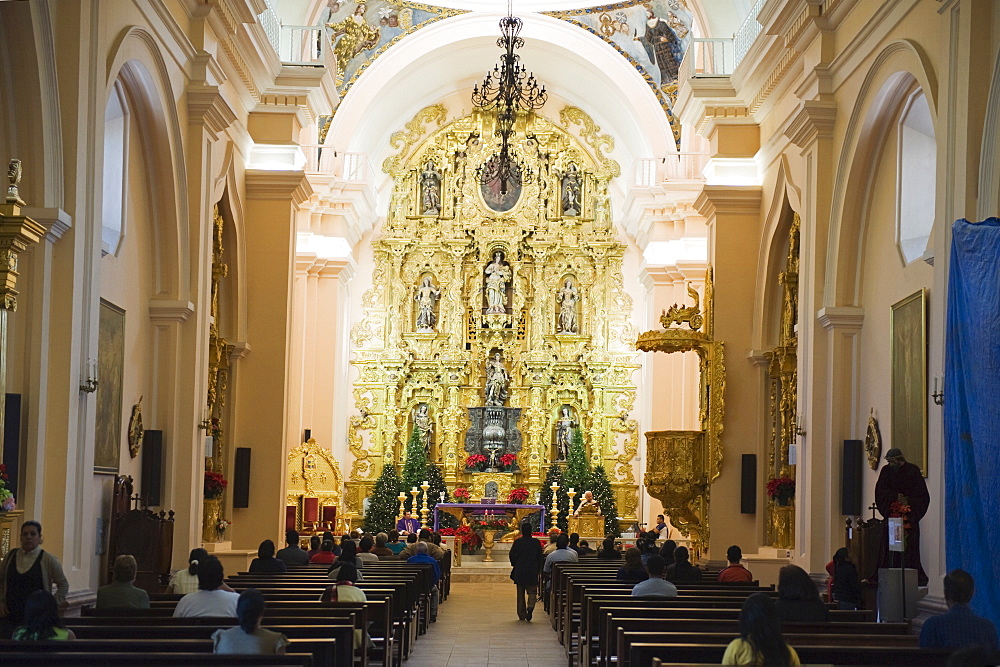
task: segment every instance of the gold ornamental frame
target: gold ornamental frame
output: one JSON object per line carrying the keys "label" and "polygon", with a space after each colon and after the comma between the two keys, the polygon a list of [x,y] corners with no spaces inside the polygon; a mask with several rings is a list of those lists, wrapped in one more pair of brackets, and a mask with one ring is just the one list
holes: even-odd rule
{"label": "gold ornamental frame", "polygon": [[891,382],[891,435],[890,446],[901,449],[906,459],[918,465],[923,476],[927,477],[927,360],[926,315],[927,309],[926,288],[921,289],[891,306],[890,335]]}
{"label": "gold ornamental frame", "polygon": [[286,505],[296,505],[296,526],[302,526],[303,499],[315,497],[319,499],[319,512],[322,517],[322,507],[329,505],[337,505],[337,526],[343,525],[345,520],[343,502],[343,478],[338,463],[326,448],[317,444],[315,438],[311,438],[306,442],[288,452],[286,468]]}

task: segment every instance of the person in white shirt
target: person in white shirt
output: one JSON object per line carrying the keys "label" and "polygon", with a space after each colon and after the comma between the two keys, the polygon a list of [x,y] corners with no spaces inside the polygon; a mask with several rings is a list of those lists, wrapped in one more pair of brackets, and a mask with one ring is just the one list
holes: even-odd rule
{"label": "person in white shirt", "polygon": [[173,617],[196,617],[200,616],[227,617],[233,618],[237,617],[237,607],[239,596],[236,592],[223,590],[224,572],[221,562],[215,556],[208,556],[198,567],[199,590],[184,596],[178,603],[173,613]]}
{"label": "person in white shirt", "polygon": [[367,535],[360,540],[360,543],[356,555],[356,559],[360,567],[364,567],[364,563],[371,562],[377,563],[379,559],[377,555],[374,554],[370,551],[374,545],[374,539]]}
{"label": "person in white shirt", "polygon": [[652,597],[673,598],[678,596],[678,590],[674,584],[663,579],[663,575],[665,568],[665,559],[657,554],[652,556],[648,559],[646,567],[649,578],[634,585],[631,596],[636,597]]}

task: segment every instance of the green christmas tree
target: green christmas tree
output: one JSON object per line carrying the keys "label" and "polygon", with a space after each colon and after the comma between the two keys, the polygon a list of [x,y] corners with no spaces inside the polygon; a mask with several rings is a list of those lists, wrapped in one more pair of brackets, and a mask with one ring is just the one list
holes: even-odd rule
{"label": "green christmas tree", "polygon": [[[438,502],[441,502],[441,492],[444,492],[444,501],[449,503],[449,494],[440,468],[435,464],[429,464],[427,467],[427,475],[426,480],[429,484],[428,499],[428,525],[433,527],[434,521],[433,515],[434,509]],[[441,526],[449,526],[450,524],[444,518],[452,516],[442,512],[440,519]]]}
{"label": "green christmas tree", "polygon": [[398,497],[400,489],[400,480],[393,465],[386,464],[384,467],[371,492],[363,526],[364,530],[369,533],[386,532],[395,527],[399,504]]}
{"label": "green christmas tree", "polygon": [[587,485],[587,489],[592,491],[595,499],[604,517],[605,525],[605,535],[618,535],[620,531],[618,520],[617,504],[614,491],[603,466],[596,466],[591,473]]}
{"label": "green christmas tree", "polygon": [[588,484],[590,473],[589,463],[587,458],[586,449],[581,429],[577,428],[573,431],[572,443],[568,455],[566,467],[563,475],[567,488],[574,488],[578,494],[582,495]]}
{"label": "green christmas tree", "polygon": [[[418,428],[414,425],[406,449],[405,460],[402,472],[402,489],[408,495],[404,505],[405,510],[413,511],[415,517],[419,518],[419,507],[422,501],[422,491],[420,487],[423,482],[428,481],[428,463],[426,454]],[[417,508],[413,507],[413,497],[409,492],[414,486],[421,492],[417,497]]]}
{"label": "green christmas tree", "polygon": [[[552,504],[552,492],[550,487],[554,484],[558,484],[557,506],[560,512],[557,526],[564,531],[568,529],[569,499],[567,494],[568,486],[565,481],[562,469],[558,464],[553,464],[547,469],[545,481],[541,491],[541,503],[546,509],[546,529],[552,528],[549,524],[550,512]],[[532,517],[533,527],[537,529],[539,525],[537,514]]]}

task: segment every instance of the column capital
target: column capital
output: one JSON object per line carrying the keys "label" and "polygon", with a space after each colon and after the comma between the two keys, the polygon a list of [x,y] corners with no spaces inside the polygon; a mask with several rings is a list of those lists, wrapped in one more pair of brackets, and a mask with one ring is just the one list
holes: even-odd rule
{"label": "column capital", "polygon": [[150,320],[161,323],[182,323],[186,321],[194,311],[194,304],[186,300],[180,300],[158,299],[150,299],[148,308]]}
{"label": "column capital", "polygon": [[47,229],[45,239],[51,243],[53,243],[61,238],[68,230],[72,228],[72,216],[67,213],[61,208],[43,208],[29,207],[24,209],[24,213],[33,219]]}
{"label": "column capital", "polygon": [[46,234],[46,228],[21,212],[20,206],[22,202],[17,198],[16,187],[12,184],[13,196],[8,196],[6,203],[0,206],[0,307],[10,311],[16,310],[16,298],[18,294],[16,284],[18,276],[18,256],[30,246],[39,242]]}
{"label": "column capital", "polygon": [[832,138],[837,111],[837,103],[817,100],[807,100],[802,102],[798,110],[793,114],[785,127],[783,132],[793,144],[804,150],[811,146],[816,140]]}
{"label": "column capital", "polygon": [[821,309],[817,312],[817,321],[828,331],[841,330],[847,333],[857,333],[861,329],[864,318],[864,309],[856,306],[829,306]]}
{"label": "column capital", "polygon": [[700,214],[706,218],[711,218],[719,214],[750,214],[759,212],[762,190],[761,186],[743,186],[705,185],[693,204]]}
{"label": "column capital", "polygon": [[269,200],[288,199],[298,207],[312,195],[312,188],[303,171],[299,170],[246,170],[245,175],[246,190],[248,199],[257,200],[271,199]]}
{"label": "column capital", "polygon": [[236,120],[236,114],[221,94],[219,87],[203,84],[187,86],[186,92],[189,124],[194,126],[202,125],[214,140]]}

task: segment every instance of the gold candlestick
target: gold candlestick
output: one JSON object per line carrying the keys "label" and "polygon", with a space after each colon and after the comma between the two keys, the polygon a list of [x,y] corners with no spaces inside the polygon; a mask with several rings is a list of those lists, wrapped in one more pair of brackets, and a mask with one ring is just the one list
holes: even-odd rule
{"label": "gold candlestick", "polygon": [[420,511],[421,517],[421,528],[428,528],[427,522],[429,513],[428,492],[430,486],[426,480],[420,487],[423,491],[422,507]]}
{"label": "gold candlestick", "polygon": [[569,498],[569,513],[572,514],[575,512],[575,508],[574,499],[577,494],[573,488],[570,488],[567,494]]}
{"label": "gold candlestick", "polygon": [[420,492],[417,487],[413,487],[410,492],[412,496],[412,500],[411,511],[413,514],[417,514],[419,509],[417,498]]}
{"label": "gold candlestick", "polygon": [[550,486],[550,490],[552,491],[552,505],[550,515],[552,528],[558,528],[558,517],[559,513],[558,504],[558,493],[559,485],[555,483]]}
{"label": "gold candlestick", "polygon": [[406,493],[401,491],[398,496],[399,503],[399,507],[398,520],[402,519],[404,515],[404,505],[406,498]]}

